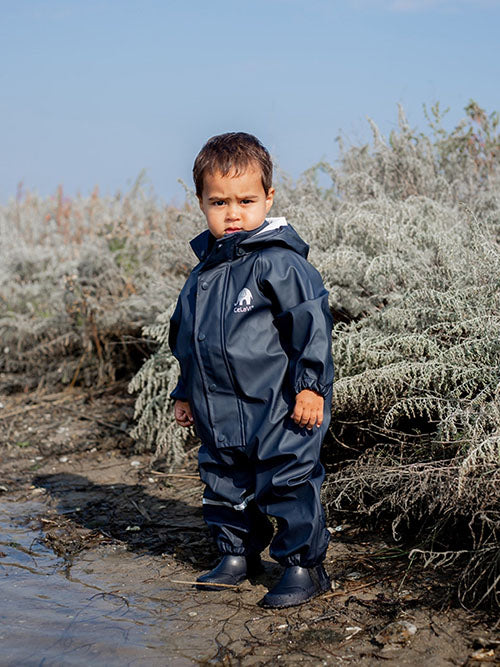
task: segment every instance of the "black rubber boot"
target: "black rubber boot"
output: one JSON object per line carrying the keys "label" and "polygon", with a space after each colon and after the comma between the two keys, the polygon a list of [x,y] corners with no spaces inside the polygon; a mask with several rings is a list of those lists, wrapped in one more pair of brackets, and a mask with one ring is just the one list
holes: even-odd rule
{"label": "black rubber boot", "polygon": [[249,576],[253,576],[263,571],[260,555],[239,556],[235,555],[225,555],[214,569],[207,573],[200,576],[197,580],[201,585],[196,586],[200,590],[223,590],[225,586],[211,586],[208,584],[218,584],[235,585],[246,579]]}
{"label": "black rubber boot", "polygon": [[259,603],[260,606],[267,608],[282,608],[300,605],[309,600],[331,589],[331,581],[322,564],[310,568],[303,568],[299,566],[291,566],[286,568],[280,580],[264,597]]}

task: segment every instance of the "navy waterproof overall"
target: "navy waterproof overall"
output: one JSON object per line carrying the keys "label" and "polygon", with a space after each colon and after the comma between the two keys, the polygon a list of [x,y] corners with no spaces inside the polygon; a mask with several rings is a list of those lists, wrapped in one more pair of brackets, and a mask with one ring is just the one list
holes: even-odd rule
{"label": "navy waterproof overall", "polygon": [[[181,292],[171,321],[169,342],[173,353],[180,363],[181,377],[171,397],[190,402],[195,429],[202,442],[199,453],[199,471],[206,486],[203,501],[204,516],[222,554],[240,555],[260,552],[271,542],[270,555],[283,565],[314,566],[323,560],[329,538],[319,494],[325,472],[319,460],[320,447],[330,420],[333,367],[331,355],[331,319],[326,292],[319,274],[306,260],[308,247],[284,218],[269,218],[256,230],[238,232],[217,240],[206,230],[190,243],[200,262],[193,270]],[[307,387],[324,396],[324,420],[321,427],[310,430],[297,426],[291,418],[296,394]],[[277,530],[273,539],[273,529],[267,515],[277,518]]]}

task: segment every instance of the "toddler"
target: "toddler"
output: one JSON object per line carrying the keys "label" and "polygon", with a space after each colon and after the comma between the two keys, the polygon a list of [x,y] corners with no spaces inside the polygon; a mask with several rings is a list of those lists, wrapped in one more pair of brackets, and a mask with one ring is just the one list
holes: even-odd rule
{"label": "toddler", "polygon": [[[331,355],[332,319],[322,278],[307,260],[308,246],[284,219],[267,217],[273,203],[272,163],[268,152],[255,136],[238,131],[210,138],[197,156],[193,170],[196,193],[208,228],[190,243],[199,261],[186,281],[171,320],[169,344],[182,369],[173,394],[176,423],[186,427],[193,425],[200,439],[199,472],[205,486],[202,511],[222,557],[217,567],[198,578],[199,588],[221,590],[212,584],[235,584],[262,570],[260,553],[270,544],[270,555],[284,567],[283,576],[259,603],[266,608],[297,606],[329,589],[331,583],[322,565],[329,539],[319,493],[325,472],[319,460],[320,447],[330,420],[333,367]],[[268,517],[276,518],[276,533]]]}

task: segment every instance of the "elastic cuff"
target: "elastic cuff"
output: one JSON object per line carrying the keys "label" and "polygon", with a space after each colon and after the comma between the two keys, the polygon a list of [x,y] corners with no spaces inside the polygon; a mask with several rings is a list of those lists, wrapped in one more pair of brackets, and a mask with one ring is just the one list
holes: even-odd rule
{"label": "elastic cuff", "polygon": [[181,388],[177,387],[170,393],[170,398],[174,400],[178,400],[186,402],[188,402],[188,398],[185,394],[185,393]]}
{"label": "elastic cuff", "polygon": [[217,545],[218,547],[219,553],[223,556],[229,555],[234,556],[247,556],[246,550],[242,547],[226,547],[222,545]]}
{"label": "elastic cuff", "polygon": [[300,557],[300,555],[296,555],[287,558],[282,561],[280,561],[280,565],[285,567],[298,566],[308,569],[313,568],[323,563],[324,559],[324,555],[319,559],[310,560],[306,560]]}
{"label": "elastic cuff", "polygon": [[314,378],[304,376],[296,383],[294,389],[296,394],[305,389],[308,389],[314,391],[319,394],[324,398],[327,394],[331,386],[332,385],[324,385],[320,383]]}

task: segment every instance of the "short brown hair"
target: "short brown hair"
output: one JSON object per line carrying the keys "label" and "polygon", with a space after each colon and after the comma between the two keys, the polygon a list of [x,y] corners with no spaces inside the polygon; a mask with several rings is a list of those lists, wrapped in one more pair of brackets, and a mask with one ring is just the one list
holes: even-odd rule
{"label": "short brown hair", "polygon": [[195,160],[193,168],[193,177],[198,198],[202,196],[203,188],[203,180],[205,173],[220,172],[224,177],[234,170],[236,175],[247,169],[252,162],[256,163],[261,169],[261,179],[266,196],[272,186],[273,165],[268,151],[256,137],[244,132],[231,132],[214,136],[207,141],[200,151]]}

